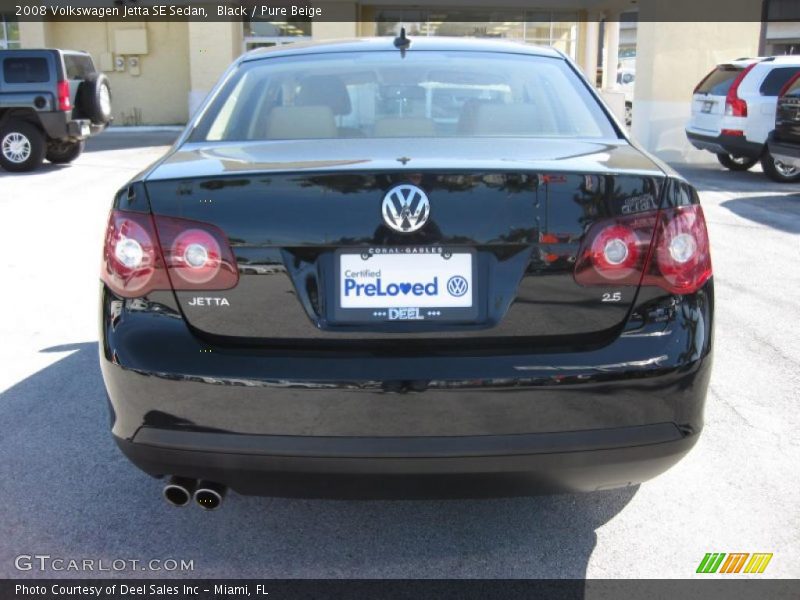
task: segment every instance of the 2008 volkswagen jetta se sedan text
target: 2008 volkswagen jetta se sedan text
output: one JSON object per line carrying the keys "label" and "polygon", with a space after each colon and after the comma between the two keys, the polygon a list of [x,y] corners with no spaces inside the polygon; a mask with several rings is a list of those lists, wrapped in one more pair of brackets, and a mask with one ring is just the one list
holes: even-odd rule
{"label": "2008 volkswagen jetta se sedan text", "polygon": [[127,457],[142,470],[168,481],[163,493],[171,503],[218,507],[227,488],[246,494],[317,494],[307,488],[379,479],[399,490],[413,477],[443,487],[477,479],[476,487],[500,492],[501,482],[522,481],[533,489],[587,491],[635,484],[666,470],[688,452],[699,436],[711,364],[713,288],[707,231],[696,191],[684,179],[635,146],[573,63],[557,51],[509,42],[402,38],[292,45],[247,53],[231,66],[168,154],[122,188],[115,198],[103,245],[100,361],[110,400],[114,438]]}

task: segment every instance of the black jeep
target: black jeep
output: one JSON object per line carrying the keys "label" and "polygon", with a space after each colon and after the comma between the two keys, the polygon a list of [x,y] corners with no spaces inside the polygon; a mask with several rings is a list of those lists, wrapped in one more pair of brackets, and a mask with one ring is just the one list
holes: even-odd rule
{"label": "black jeep", "polygon": [[112,119],[110,85],[107,77],[96,69],[90,55],[84,52],[50,49],[0,50],[0,166],[9,171],[26,171],[36,169],[46,157],[51,163],[70,163],[82,153],[87,136],[102,132]]}

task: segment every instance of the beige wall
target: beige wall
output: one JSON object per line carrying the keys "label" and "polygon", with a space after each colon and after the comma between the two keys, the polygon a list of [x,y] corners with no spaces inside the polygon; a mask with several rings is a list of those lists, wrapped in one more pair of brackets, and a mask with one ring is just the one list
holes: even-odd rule
{"label": "beige wall", "polygon": [[148,54],[140,56],[140,72],[138,76],[132,75],[128,68],[122,72],[111,71],[105,72],[111,82],[113,112],[116,124],[184,124],[188,117],[187,97],[189,89],[189,56],[188,25],[184,22],[114,23],[63,22],[48,24],[46,28],[36,27],[37,23],[21,24],[21,39],[23,47],[49,46],[69,49],[84,50],[90,53],[99,68],[101,55],[114,50],[114,30],[119,29],[147,29]]}
{"label": "beige wall", "polygon": [[190,75],[190,91],[188,97],[184,96],[184,103],[188,102],[188,113],[192,114],[234,59],[243,52],[243,30],[241,22],[189,22],[188,27]]}
{"label": "beige wall", "polygon": [[47,40],[50,32],[51,24],[46,22],[32,22],[20,21],[18,24],[20,36],[20,40],[23,48],[29,48],[46,47],[48,44]]}
{"label": "beige wall", "polygon": [[[717,23],[695,22],[657,22],[659,7],[651,4],[642,6],[642,18],[639,23],[637,37],[637,73],[633,107],[633,136],[649,150],[668,160],[703,162],[716,160],[711,153],[694,150],[686,139],[684,129],[691,113],[691,100],[694,87],[716,64],[741,57],[757,55],[761,26],[759,21]],[[730,0],[731,10],[743,10],[747,3],[754,13],[748,18],[758,19],[760,14],[757,4],[746,0]],[[689,0],[671,0],[672,11],[675,3],[690,5]],[[656,14],[647,14],[651,10]]]}
{"label": "beige wall", "polygon": [[[312,39],[317,40],[346,39],[358,37],[358,22],[353,21],[349,22],[320,22],[312,23]],[[352,11],[355,15],[355,10]]]}

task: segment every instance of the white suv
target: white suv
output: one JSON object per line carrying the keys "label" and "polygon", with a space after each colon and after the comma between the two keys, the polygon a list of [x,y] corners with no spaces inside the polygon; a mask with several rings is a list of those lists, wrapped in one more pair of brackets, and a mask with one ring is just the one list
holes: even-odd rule
{"label": "white suv", "polygon": [[768,135],[774,128],[777,98],[781,89],[800,69],[800,56],[781,56],[765,58],[741,59],[718,65],[694,89],[691,120],[686,128],[687,139],[696,147],[716,154],[721,164],[730,170],[747,170],[760,160],[765,173],[775,181],[788,182],[800,180],[800,169],[777,161],[770,155],[766,145]]}

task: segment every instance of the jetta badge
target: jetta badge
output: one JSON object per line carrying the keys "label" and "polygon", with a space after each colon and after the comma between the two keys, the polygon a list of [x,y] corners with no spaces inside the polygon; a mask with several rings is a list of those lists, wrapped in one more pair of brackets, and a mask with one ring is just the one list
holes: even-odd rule
{"label": "jetta badge", "polygon": [[385,196],[382,203],[382,213],[384,221],[389,228],[402,233],[410,233],[418,230],[426,224],[430,213],[430,206],[428,198],[424,191],[414,185],[402,184],[390,189]]}

